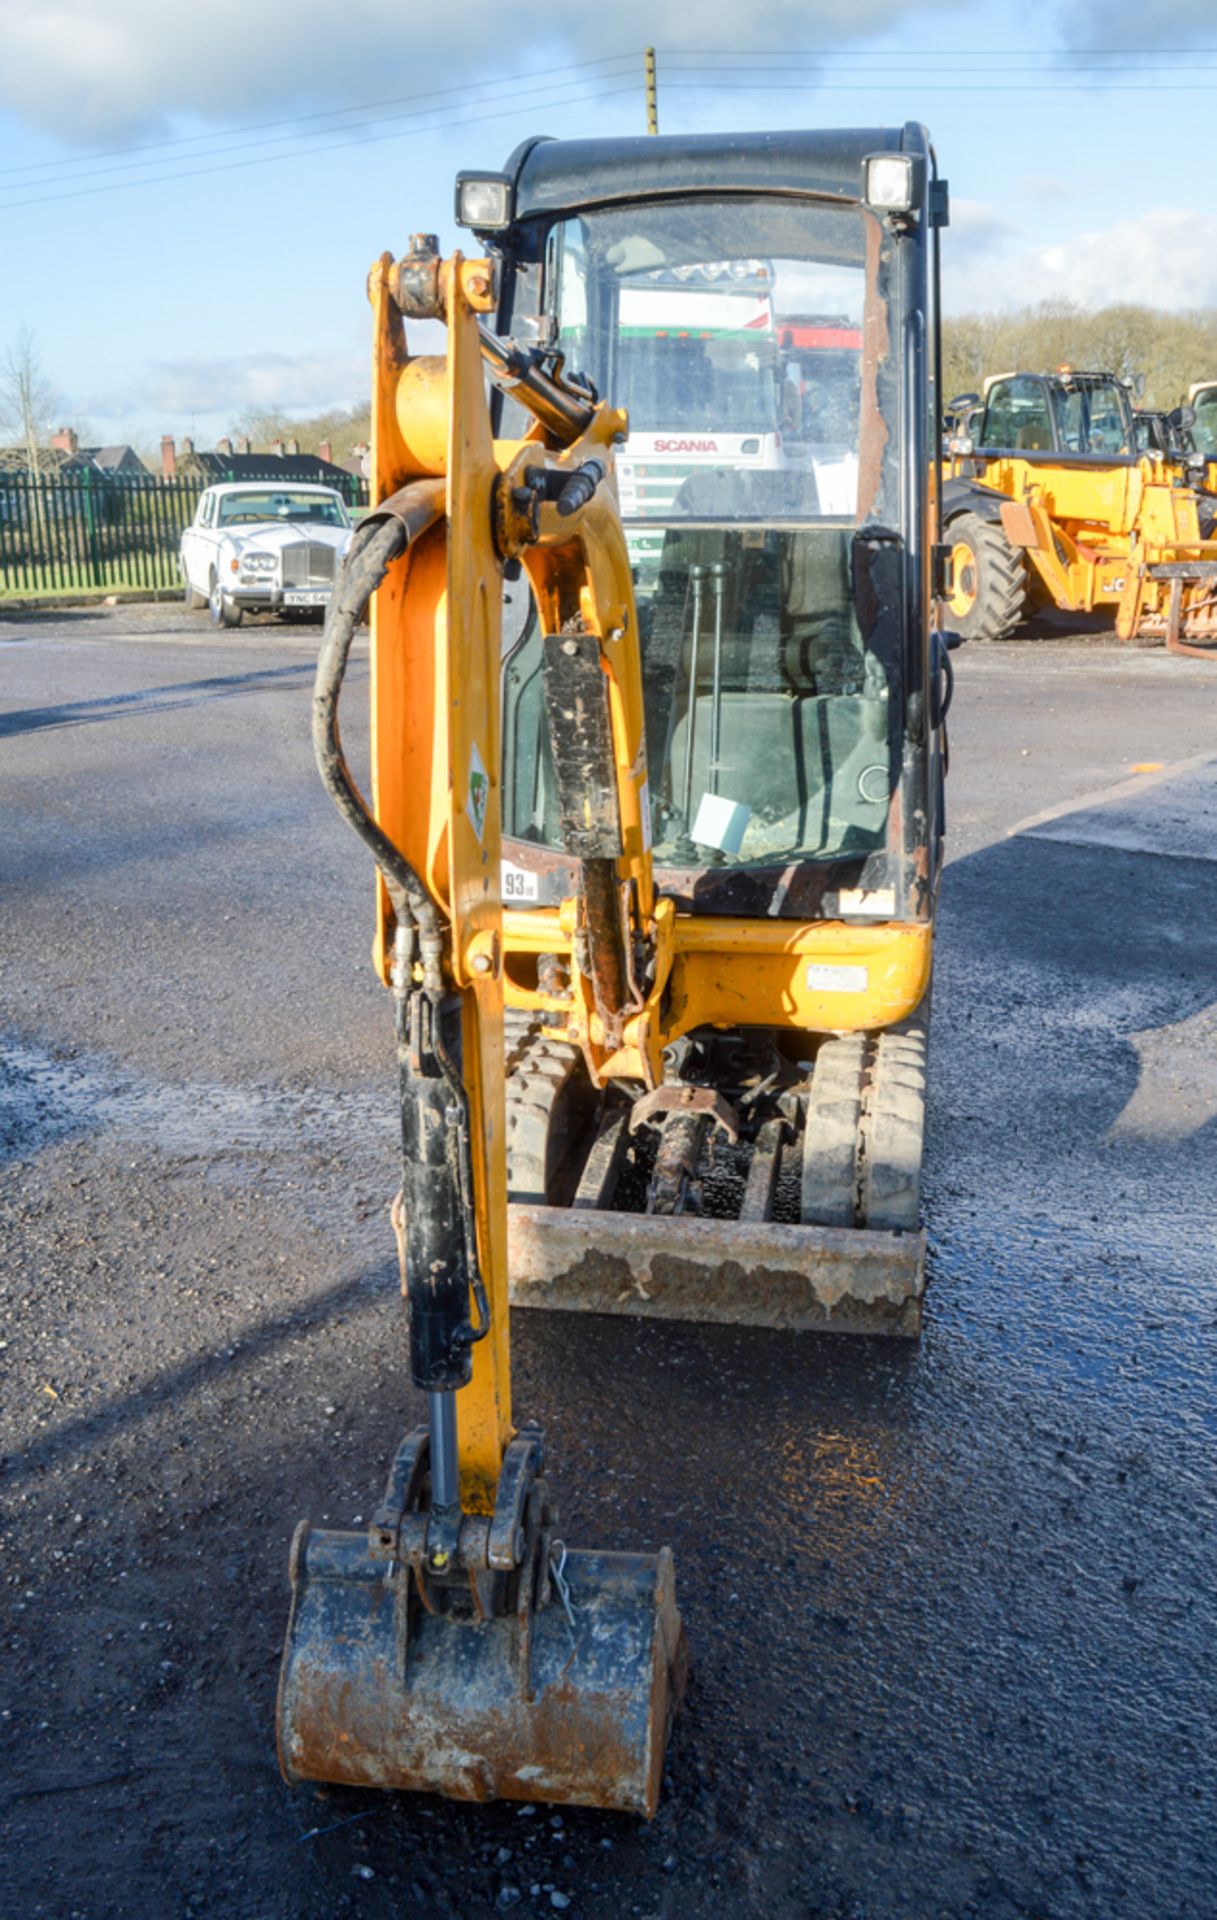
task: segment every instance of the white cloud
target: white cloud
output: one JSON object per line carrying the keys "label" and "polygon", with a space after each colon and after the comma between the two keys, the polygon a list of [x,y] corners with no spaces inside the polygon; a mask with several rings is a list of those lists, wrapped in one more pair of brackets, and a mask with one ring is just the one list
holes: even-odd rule
{"label": "white cloud", "polygon": [[977,201],[952,194],[950,206],[950,222],[945,243],[947,261],[970,261],[980,255],[988,255],[1006,248],[1017,235],[1018,230],[1011,222],[999,214],[991,203]]}
{"label": "white cloud", "polygon": [[144,369],[137,388],[117,395],[112,391],[83,396],[81,407],[92,418],[121,421],[156,415],[177,418],[221,415],[233,422],[246,408],[275,409],[301,415],[358,404],[367,385],[367,351],[345,353],[316,350],[293,355],[271,351],[231,357],[199,355],[152,361]]}
{"label": "white cloud", "polygon": [[1176,207],[1161,207],[1101,228],[1087,229],[1044,247],[1009,247],[999,254],[944,250],[944,303],[951,312],[1009,309],[1048,299],[1064,299],[1092,309],[1125,302],[1175,310],[1217,306],[1217,214],[1199,213]]}
{"label": "white cloud", "polygon": [[[199,6],[171,0],[0,0],[0,107],[73,142],[162,133],[179,114],[223,124],[462,86],[473,80],[639,48],[648,43],[700,49],[739,46],[742,18],[736,0],[705,0],[695,9],[682,0],[618,0],[607,25],[603,10],[576,6],[558,15],[549,0],[516,0],[508,12],[490,0],[461,0],[456,6],[423,8],[398,0],[358,0],[342,9],[329,0],[209,0]],[[968,0],[820,0],[813,19],[816,44],[830,45],[882,32],[915,13],[961,11]],[[751,50],[806,45],[809,22],[806,0],[761,0],[745,16]],[[503,41],[504,21],[510,21],[510,47],[523,51],[513,60]]]}
{"label": "white cloud", "polygon": [[1145,0],[1073,0],[1063,8],[1059,26],[1063,43],[1073,49],[1143,49],[1164,38],[1172,50],[1197,44],[1212,44],[1214,21],[1212,0],[1173,0],[1168,12],[1145,6]]}
{"label": "white cloud", "polygon": [[1217,304],[1217,216],[1164,206],[1100,229],[1080,232],[1064,243],[1045,247],[1032,256],[1045,295],[1059,295],[1087,306],[1102,306],[1115,301],[1146,304],[1177,310]]}

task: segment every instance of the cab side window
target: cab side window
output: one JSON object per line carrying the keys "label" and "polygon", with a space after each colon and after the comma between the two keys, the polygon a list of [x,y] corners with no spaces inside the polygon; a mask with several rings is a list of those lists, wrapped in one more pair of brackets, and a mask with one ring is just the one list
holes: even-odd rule
{"label": "cab side window", "polygon": [[995,384],[989,391],[980,442],[982,446],[1022,451],[1051,450],[1053,445],[1052,427],[1045,388],[1040,380],[1027,376],[1018,376]]}

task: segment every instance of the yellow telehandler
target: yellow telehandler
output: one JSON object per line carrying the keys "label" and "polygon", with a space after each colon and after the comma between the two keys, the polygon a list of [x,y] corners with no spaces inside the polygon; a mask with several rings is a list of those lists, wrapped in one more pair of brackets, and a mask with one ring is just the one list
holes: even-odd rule
{"label": "yellow telehandler", "polygon": [[[459,176],[457,219],[477,233],[485,257],[443,259],[431,235],[373,267],[373,500],[334,591],[314,689],[314,742],[324,783],[378,864],[375,960],[396,1005],[403,1185],[395,1209],[413,1382],[428,1418],[402,1441],[367,1533],[299,1527],[278,1706],[280,1760],[287,1778],[589,1804],[652,1815],[686,1660],[671,1555],[574,1550],[562,1542],[537,1429],[512,1426],[508,1304],[915,1334],[925,1277],[918,1201],[949,660],[931,619],[936,464],[937,244],[947,199],[923,128],[525,144],[502,173]],[[851,370],[832,357],[833,404],[809,411],[798,446],[785,448],[781,319],[811,298],[848,319],[857,343]],[[347,658],[371,604],[373,801],[364,802],[344,761],[336,714]],[[411,355],[403,321],[445,321],[447,355]]]}
{"label": "yellow telehandler", "polygon": [[1004,639],[1040,606],[1085,613],[1110,607],[1119,639],[1162,639],[1172,651],[1211,656],[1217,643],[1217,502],[1172,455],[1141,446],[1127,384],[1109,374],[1061,369],[1052,375],[1015,373],[992,376],[984,382],[984,411],[971,446],[956,441],[943,501],[948,553],[947,618],[965,638]]}

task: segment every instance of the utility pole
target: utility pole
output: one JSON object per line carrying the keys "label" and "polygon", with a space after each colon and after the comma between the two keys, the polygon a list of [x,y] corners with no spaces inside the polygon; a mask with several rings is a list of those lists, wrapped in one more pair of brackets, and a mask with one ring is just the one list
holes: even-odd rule
{"label": "utility pole", "polygon": [[656,72],[655,49],[648,47],[644,51],[647,135],[658,135]]}

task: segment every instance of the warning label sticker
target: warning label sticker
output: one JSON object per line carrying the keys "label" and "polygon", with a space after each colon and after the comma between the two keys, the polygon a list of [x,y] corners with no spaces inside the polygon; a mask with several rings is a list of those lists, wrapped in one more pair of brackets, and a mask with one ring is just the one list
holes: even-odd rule
{"label": "warning label sticker", "polygon": [[868,986],[868,970],[866,966],[816,963],[811,963],[807,965],[806,980],[807,990],[814,991],[844,993],[861,993],[866,991]]}

